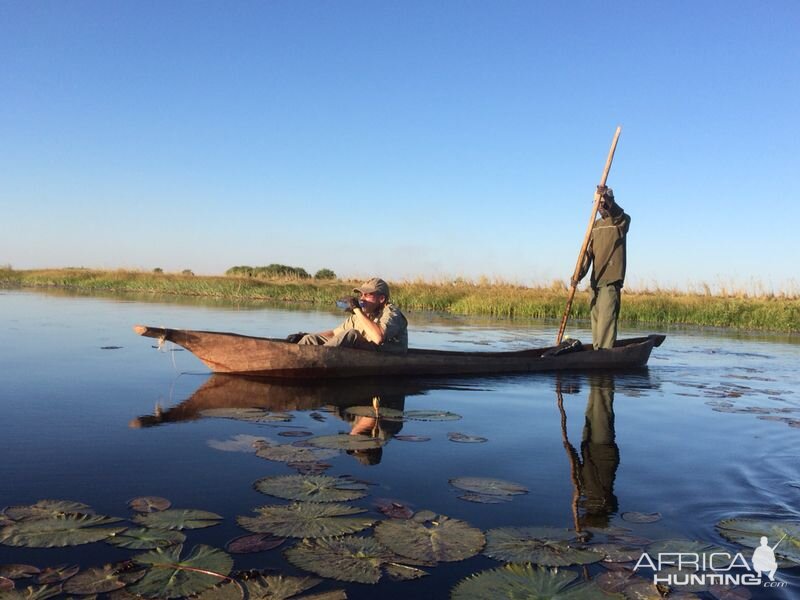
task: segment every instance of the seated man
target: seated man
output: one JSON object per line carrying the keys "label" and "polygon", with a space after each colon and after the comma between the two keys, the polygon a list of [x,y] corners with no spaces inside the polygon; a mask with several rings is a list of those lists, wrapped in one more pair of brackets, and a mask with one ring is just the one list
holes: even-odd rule
{"label": "seated man", "polygon": [[[389,288],[386,282],[379,278],[374,278],[352,291],[360,295],[357,301],[354,297],[349,300],[352,313],[343,323],[334,329],[316,334],[304,334],[297,343],[303,345],[341,346],[395,353],[406,353],[408,348],[407,321],[405,317],[397,307],[389,302]],[[288,340],[292,341],[293,336],[289,336]]]}

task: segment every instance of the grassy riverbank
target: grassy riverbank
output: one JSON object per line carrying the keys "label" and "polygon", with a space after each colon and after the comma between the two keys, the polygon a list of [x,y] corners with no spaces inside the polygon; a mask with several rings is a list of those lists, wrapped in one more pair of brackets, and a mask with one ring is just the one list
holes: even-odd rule
{"label": "grassy riverbank", "polygon": [[[234,277],[210,277],[175,274],[162,274],[128,271],[101,271],[82,269],[37,270],[21,271],[0,269],[0,287],[43,288],[63,288],[91,292],[117,292],[214,297],[233,301],[250,300],[280,301],[313,305],[330,306],[337,299],[351,292],[353,285],[361,282],[300,280],[269,281]],[[721,295],[625,290],[620,319],[626,323],[640,325],[690,325],[786,332],[800,332],[800,297]],[[530,288],[509,284],[479,284],[457,281],[440,283],[408,282],[392,283],[393,300],[406,310],[429,310],[466,315],[486,315],[510,318],[561,318],[568,292],[559,286]],[[589,319],[589,294],[584,291],[576,295],[572,316],[577,319]]]}

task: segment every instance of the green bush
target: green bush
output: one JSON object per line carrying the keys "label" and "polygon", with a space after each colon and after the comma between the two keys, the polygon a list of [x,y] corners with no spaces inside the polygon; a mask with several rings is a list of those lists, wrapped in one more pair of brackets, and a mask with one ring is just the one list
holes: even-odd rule
{"label": "green bush", "polygon": [[336,275],[334,271],[330,269],[324,268],[317,271],[314,276],[314,279],[321,280],[332,280],[336,279]]}

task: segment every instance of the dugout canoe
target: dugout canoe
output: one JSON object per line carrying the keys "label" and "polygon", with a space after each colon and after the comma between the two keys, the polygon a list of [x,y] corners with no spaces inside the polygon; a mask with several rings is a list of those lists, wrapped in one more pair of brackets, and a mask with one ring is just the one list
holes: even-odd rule
{"label": "dugout canoe", "polygon": [[655,335],[618,341],[613,349],[603,350],[584,349],[556,356],[546,356],[547,348],[537,348],[515,351],[493,352],[471,352],[419,349],[411,349],[404,355],[346,348],[291,344],[284,340],[248,336],[232,333],[162,328],[137,325],[132,329],[139,335],[172,342],[191,352],[213,372],[285,379],[311,379],[401,375],[465,375],[519,373],[570,370],[621,370],[645,367],[654,346],[660,346],[666,336]]}

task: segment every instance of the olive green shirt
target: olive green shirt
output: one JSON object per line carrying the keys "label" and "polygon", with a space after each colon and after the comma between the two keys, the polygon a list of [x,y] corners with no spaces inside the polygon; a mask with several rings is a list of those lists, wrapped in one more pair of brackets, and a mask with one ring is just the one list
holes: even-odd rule
{"label": "olive green shirt", "polygon": [[[387,303],[378,315],[371,318],[378,325],[383,333],[383,341],[379,348],[383,351],[406,353],[408,348],[407,319],[395,305]],[[356,329],[366,337],[366,333],[363,328],[359,328],[355,320],[355,315],[350,315],[344,322],[333,330],[334,335],[350,329]]]}
{"label": "olive green shirt", "polygon": [[630,218],[620,206],[614,205],[611,209],[610,216],[598,219],[594,223],[587,250],[584,256],[578,280],[583,279],[592,264],[591,288],[616,283],[623,285],[626,271],[626,235],[629,229]]}

